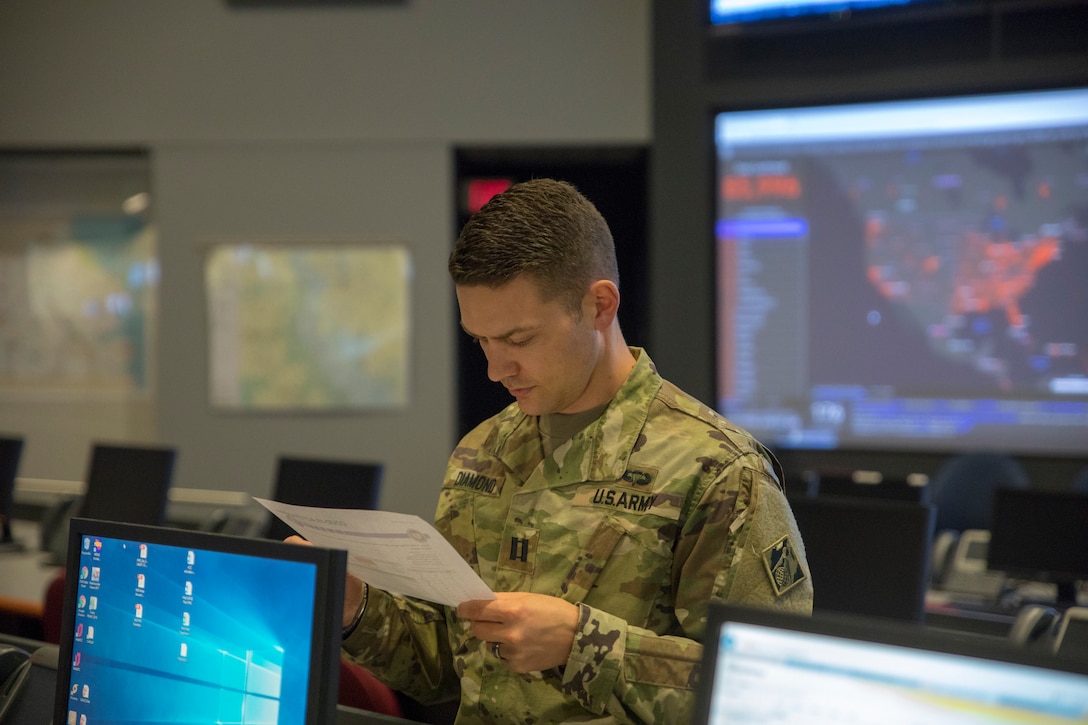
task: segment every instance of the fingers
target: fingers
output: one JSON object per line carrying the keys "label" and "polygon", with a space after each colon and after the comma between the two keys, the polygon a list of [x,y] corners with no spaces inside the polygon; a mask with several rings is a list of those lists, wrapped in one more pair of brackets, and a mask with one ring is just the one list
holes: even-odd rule
{"label": "fingers", "polygon": [[458,605],[457,613],[460,618],[473,621],[483,621],[500,622],[505,620],[501,607],[497,604],[502,600],[472,600],[463,602]]}
{"label": "fingers", "polygon": [[578,607],[559,598],[544,595],[520,592],[499,593],[497,600],[465,602],[458,607],[458,613],[468,626],[471,636],[480,641],[485,653],[503,661],[504,665],[517,672],[539,671],[565,663],[569,657],[578,617]]}
{"label": "fingers", "polygon": [[308,541],[300,536],[296,535],[292,535],[283,540],[288,543],[312,546],[312,543]]}

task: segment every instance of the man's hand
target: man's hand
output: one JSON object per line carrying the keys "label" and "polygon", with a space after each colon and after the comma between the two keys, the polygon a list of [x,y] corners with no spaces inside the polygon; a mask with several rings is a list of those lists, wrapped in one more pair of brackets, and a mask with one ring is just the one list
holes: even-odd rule
{"label": "man's hand", "polygon": [[546,595],[522,592],[500,593],[495,600],[480,600],[464,602],[457,607],[458,616],[469,621],[472,636],[489,643],[489,650],[498,642],[498,650],[505,665],[516,672],[540,671],[565,664],[569,658],[579,615],[577,606],[559,598]]}
{"label": "man's hand", "polygon": [[[362,580],[349,573],[346,573],[345,582],[345,595],[342,626],[346,628],[351,625],[362,603],[364,586]],[[311,542],[297,535],[286,537],[285,542],[294,544],[312,546]]]}

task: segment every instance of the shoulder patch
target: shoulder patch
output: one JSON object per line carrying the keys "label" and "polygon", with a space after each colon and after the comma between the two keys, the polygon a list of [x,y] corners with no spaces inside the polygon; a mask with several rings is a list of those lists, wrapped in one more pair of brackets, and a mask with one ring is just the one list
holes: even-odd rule
{"label": "shoulder patch", "polygon": [[780,596],[807,578],[794,549],[790,537],[786,535],[762,551],[763,561],[776,596]]}

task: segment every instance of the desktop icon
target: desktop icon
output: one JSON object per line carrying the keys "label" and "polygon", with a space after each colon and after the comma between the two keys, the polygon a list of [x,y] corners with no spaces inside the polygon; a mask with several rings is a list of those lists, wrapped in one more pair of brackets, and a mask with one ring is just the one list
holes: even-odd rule
{"label": "desktop icon", "polygon": [[96,538],[94,541],[94,551],[97,553],[101,552],[102,548],[103,548],[103,544],[101,540]]}
{"label": "desktop icon", "polygon": [[79,667],[81,659],[81,653],[77,652],[76,652],[73,659],[73,666],[75,667]]}
{"label": "desktop icon", "polygon": [[86,718],[86,714],[84,713],[80,714],[79,721],[79,725],[86,725],[87,720]]}
{"label": "desktop icon", "polygon": [[81,609],[85,607],[87,603],[87,599],[85,595],[80,595],[78,599],[78,607]]}
{"label": "desktop icon", "polygon": [[77,721],[77,713],[73,710],[69,710],[68,713],[68,720],[67,718],[68,725],[76,725]]}
{"label": "desktop icon", "polygon": [[180,657],[184,658],[187,657],[187,643],[181,643],[180,648]]}
{"label": "desktop icon", "polygon": [[83,537],[82,546],[85,551],[90,549],[90,537]]}
{"label": "desktop icon", "polygon": [[190,626],[190,613],[187,611],[182,613],[182,626],[186,627]]}
{"label": "desktop icon", "polygon": [[184,590],[185,596],[192,596],[193,589],[191,581],[186,581],[184,586]]}
{"label": "desktop icon", "polygon": [[135,603],[135,616],[137,619],[142,618],[143,612],[143,605],[140,603]]}
{"label": "desktop icon", "polygon": [[141,573],[142,574],[137,574],[137,588],[142,590],[145,586],[145,575]]}
{"label": "desktop icon", "polygon": [[187,563],[190,567],[194,565],[195,561],[195,553],[193,550],[189,550],[187,554]]}
{"label": "desktop icon", "polygon": [[74,696],[78,693],[79,686],[78,684],[72,684],[71,688],[70,695]]}
{"label": "desktop icon", "polygon": [[91,567],[91,580],[96,582],[100,580],[100,567]]}
{"label": "desktop icon", "polygon": [[77,624],[75,634],[76,638],[81,638],[83,635],[83,623]]}
{"label": "desktop icon", "polygon": [[98,600],[97,596],[92,595],[89,599],[89,610],[96,610],[97,608]]}
{"label": "desktop icon", "polygon": [[80,570],[80,579],[84,580],[88,578],[89,574],[89,570],[87,566],[82,566]]}
{"label": "desktop icon", "polygon": [[91,642],[94,638],[94,626],[88,626],[87,629],[87,640]]}
{"label": "desktop icon", "polygon": [[146,544],[139,544],[139,559],[147,559],[148,548]]}
{"label": "desktop icon", "polygon": [[85,684],[84,684],[82,688],[82,697],[85,698],[89,698],[89,685]]}

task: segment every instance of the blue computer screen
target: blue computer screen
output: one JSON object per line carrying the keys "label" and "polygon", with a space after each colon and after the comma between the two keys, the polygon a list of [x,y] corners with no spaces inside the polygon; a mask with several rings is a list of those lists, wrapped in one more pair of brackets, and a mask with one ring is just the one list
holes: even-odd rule
{"label": "blue computer screen", "polygon": [[315,564],[85,535],[81,539],[69,696],[67,724],[84,725],[107,722],[145,722],[300,723],[305,721],[317,568]]}

